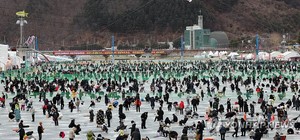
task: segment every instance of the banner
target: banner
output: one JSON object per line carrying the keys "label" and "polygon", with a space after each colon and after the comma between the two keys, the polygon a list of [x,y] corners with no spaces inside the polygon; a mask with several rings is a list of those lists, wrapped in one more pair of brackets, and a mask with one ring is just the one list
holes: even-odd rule
{"label": "banner", "polygon": [[[53,51],[53,55],[111,55],[113,54],[112,51],[106,50],[101,50],[99,51]],[[136,50],[118,50],[114,51],[114,54],[117,55],[134,55],[138,54],[140,55],[144,54],[144,51]],[[150,53],[155,54],[167,54],[166,51],[162,50],[154,50]]]}

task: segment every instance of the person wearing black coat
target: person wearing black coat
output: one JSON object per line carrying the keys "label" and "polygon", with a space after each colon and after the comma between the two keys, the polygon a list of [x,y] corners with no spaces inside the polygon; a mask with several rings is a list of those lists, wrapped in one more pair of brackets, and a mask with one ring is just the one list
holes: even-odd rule
{"label": "person wearing black coat", "polygon": [[244,112],[247,113],[249,112],[249,108],[247,102],[248,101],[244,101],[244,105],[243,103],[244,107]]}
{"label": "person wearing black coat", "polygon": [[233,92],[234,92],[235,86],[232,82],[230,86],[232,91]]}
{"label": "person wearing black coat", "polygon": [[251,117],[254,117],[255,109],[253,104],[251,102],[250,107],[250,113]]}
{"label": "person wearing black coat", "polygon": [[164,107],[163,106],[164,101],[160,99],[159,101],[160,107]]}
{"label": "person wearing black coat", "polygon": [[78,135],[79,135],[79,133],[81,130],[80,124],[78,124],[75,126],[76,128],[75,134]]}
{"label": "person wearing black coat", "polygon": [[168,102],[169,100],[169,93],[166,93],[164,96],[165,102]]}
{"label": "person wearing black coat", "polygon": [[140,132],[138,128],[137,127],[133,133],[132,132],[132,136],[131,140],[141,140],[141,136]]}
{"label": "person wearing black coat", "polygon": [[76,125],[75,122],[75,121],[76,120],[72,119],[68,127],[71,128],[75,127],[76,129],[75,133],[78,135],[79,135],[80,130],[81,132],[80,124]]}
{"label": "person wearing black coat", "polygon": [[151,97],[150,100],[150,105],[152,109],[153,110],[155,106],[155,101],[154,97]]}
{"label": "person wearing black coat", "polygon": [[119,106],[119,111],[118,109],[119,115],[123,113],[123,105],[121,103]]}
{"label": "person wearing black coat", "polygon": [[204,124],[201,122],[199,120],[196,128],[197,130],[197,134],[201,135],[200,136],[199,140],[202,140],[203,138]]}
{"label": "person wearing black coat", "polygon": [[125,119],[126,119],[126,115],[123,113],[121,114],[119,114],[119,120],[122,121]]}
{"label": "person wearing black coat", "polygon": [[172,123],[178,122],[178,118],[175,114],[171,114],[173,115]]}
{"label": "person wearing black coat", "polygon": [[224,111],[224,106],[221,104],[219,107],[218,113],[219,112],[222,114]]}
{"label": "person wearing black coat", "polygon": [[182,126],[184,123],[185,125],[188,120],[188,117],[186,116],[185,115],[184,119],[179,121],[179,125]]}
{"label": "person wearing black coat", "polygon": [[188,128],[189,127],[185,126],[182,131],[183,134],[187,134],[188,132]]}
{"label": "person wearing black coat", "polygon": [[58,124],[59,126],[58,121],[59,114],[56,110],[53,114],[53,120],[55,124],[55,126],[58,126]]}
{"label": "person wearing black coat", "polygon": [[128,129],[131,129],[130,134],[131,137],[133,137],[132,133],[135,131],[136,127],[136,123],[133,121],[131,121],[132,126]]}
{"label": "person wearing black coat", "polygon": [[219,131],[221,136],[221,140],[225,140],[226,130],[226,129],[222,124]]}
{"label": "person wearing black coat", "polygon": [[234,120],[234,129],[235,131],[232,135],[233,138],[235,134],[236,137],[238,137],[238,133],[239,125],[238,120],[236,117]]}
{"label": "person wearing black coat", "polygon": [[61,102],[61,105],[60,103],[61,109],[62,111],[64,108],[64,100],[62,96],[61,99],[60,98]]}
{"label": "person wearing black coat", "polygon": [[19,140],[23,140],[25,135],[25,131],[24,128],[19,128],[19,132],[18,130],[19,136]]}
{"label": "person wearing black coat", "polygon": [[158,121],[162,121],[163,119],[164,112],[160,106],[159,110],[157,110],[157,115],[158,115],[157,119]]}
{"label": "person wearing black coat", "polygon": [[226,108],[228,114],[229,111],[230,113],[231,111],[231,102],[229,101],[231,101],[228,97],[227,102],[227,110]]}
{"label": "person wearing black coat", "polygon": [[37,130],[39,138],[39,140],[42,140],[42,133],[44,133],[44,129],[42,125],[42,122],[40,122],[38,127]]}
{"label": "person wearing black coat", "polygon": [[112,118],[112,114],[111,109],[107,109],[106,111],[106,115],[108,126],[109,128],[110,126],[110,121]]}
{"label": "person wearing black coat", "polygon": [[191,101],[191,103],[193,107],[193,111],[196,112],[197,110],[197,106],[198,102],[196,98],[193,98]]}
{"label": "person wearing black coat", "polygon": [[167,102],[168,107],[167,105],[168,112],[169,111],[173,110],[172,109],[173,103],[171,102]]}
{"label": "person wearing black coat", "polygon": [[76,119],[72,119],[68,127],[71,128],[76,127],[75,120]]}
{"label": "person wearing black coat", "polygon": [[243,112],[244,108],[244,104],[243,106],[244,102],[243,98],[239,95],[238,97],[239,111],[242,112]]}
{"label": "person wearing black coat", "polygon": [[145,98],[146,102],[149,102],[150,100],[151,99],[149,94],[147,94]]}
{"label": "person wearing black coat", "polygon": [[[74,106],[74,104],[72,100],[69,102],[69,107],[71,112],[73,112]],[[48,106],[48,108],[49,108],[49,107]]]}
{"label": "person wearing black coat", "polygon": [[141,121],[142,121],[141,125],[141,129],[146,129],[146,121],[148,116],[148,112],[144,112],[141,116]]}
{"label": "person wearing black coat", "polygon": [[105,96],[105,101],[106,107],[108,105],[109,101],[108,95],[106,93]]}
{"label": "person wearing black coat", "polygon": [[241,127],[241,136],[246,136],[246,132],[247,128],[246,126],[247,124],[245,120],[243,119],[245,118],[241,118],[241,125],[240,123]]}
{"label": "person wearing black coat", "polygon": [[91,122],[95,121],[94,120],[94,115],[95,117],[93,110],[91,110],[89,111],[90,117],[89,115],[90,121]]}
{"label": "person wearing black coat", "polygon": [[170,125],[172,123],[168,117],[166,117],[165,121],[164,121],[166,125],[169,124]]}
{"label": "person wearing black coat", "polygon": [[261,140],[261,139],[263,135],[259,129],[256,129],[255,132],[255,134],[253,138],[255,140]]}

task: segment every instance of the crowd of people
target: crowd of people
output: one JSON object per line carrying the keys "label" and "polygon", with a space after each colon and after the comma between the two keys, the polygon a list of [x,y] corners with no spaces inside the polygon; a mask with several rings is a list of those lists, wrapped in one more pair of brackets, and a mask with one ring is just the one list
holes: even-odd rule
{"label": "crowd of people", "polygon": [[[290,134],[299,129],[298,115],[290,117],[288,112],[298,112],[300,107],[300,91],[298,86],[300,66],[297,62],[264,61],[260,62],[244,61],[211,61],[203,62],[199,61],[183,62],[135,62],[121,61],[116,64],[103,62],[95,63],[84,62],[64,63],[49,63],[33,66],[29,68],[10,71],[3,73],[2,83],[5,91],[2,91],[1,106],[9,108],[8,120],[19,122],[19,126],[15,131],[19,133],[20,140],[33,138],[32,131],[25,133],[25,128],[30,126],[23,125],[21,117],[21,111],[27,111],[31,113],[32,122],[36,121],[35,117],[36,111],[35,101],[43,102],[42,113],[46,118],[52,118],[55,126],[59,127],[59,121],[64,119],[62,113],[65,109],[65,102],[67,102],[67,108],[72,113],[75,108],[77,113],[81,113],[81,107],[89,97],[90,102],[89,109],[89,122],[93,123],[96,116],[95,124],[102,132],[96,136],[93,131],[84,132],[88,140],[103,140],[105,133],[112,132],[118,133],[117,140],[130,139],[134,140],[149,139],[148,135],[141,135],[141,131],[149,128],[147,124],[149,113],[155,110],[156,114],[153,120],[158,123],[157,137],[167,137],[171,139],[179,137],[183,140],[192,139],[200,140],[208,136],[220,135],[221,139],[225,140],[227,134],[232,132],[232,137],[245,136],[258,140],[272,131],[287,129]],[[70,123],[68,135],[62,132],[58,136],[62,138],[66,136],[71,140],[76,139],[76,135],[81,135],[82,126],[73,119]],[[133,109],[140,114],[140,127],[136,126],[138,120],[127,120],[128,111]],[[45,129],[41,119],[36,132],[39,140],[41,140]],[[105,102],[105,109],[99,109],[100,102]],[[204,109],[198,105],[204,102],[209,105]],[[113,122],[120,125],[115,129],[110,127]],[[172,118],[166,117],[165,112],[172,112]],[[180,132],[175,130],[173,126],[178,126],[183,130]],[[118,115],[112,113],[113,108],[118,109]],[[293,127],[288,126],[291,121],[296,122]],[[126,122],[130,121],[131,127],[127,127]],[[276,133],[276,138],[282,134]],[[203,132],[208,129],[209,134]],[[143,106],[149,106],[145,110]],[[187,122],[193,122],[192,126]],[[125,131],[130,128],[130,132]]]}

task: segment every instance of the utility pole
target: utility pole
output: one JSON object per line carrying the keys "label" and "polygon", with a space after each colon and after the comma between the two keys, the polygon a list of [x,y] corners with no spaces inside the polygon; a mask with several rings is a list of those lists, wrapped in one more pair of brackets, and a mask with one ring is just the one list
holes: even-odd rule
{"label": "utility pole", "polygon": [[181,39],[181,61],[183,61],[184,53],[184,39],[182,34]]}
{"label": "utility pole", "polygon": [[259,48],[259,37],[257,33],[256,38],[256,60],[260,59],[258,58]]}
{"label": "utility pole", "polygon": [[111,49],[112,51],[112,63],[114,66],[114,36],[112,36],[112,45],[111,43],[112,47]]}
{"label": "utility pole", "polygon": [[243,48],[244,46],[244,40],[242,40],[242,45],[241,50],[245,48]]}

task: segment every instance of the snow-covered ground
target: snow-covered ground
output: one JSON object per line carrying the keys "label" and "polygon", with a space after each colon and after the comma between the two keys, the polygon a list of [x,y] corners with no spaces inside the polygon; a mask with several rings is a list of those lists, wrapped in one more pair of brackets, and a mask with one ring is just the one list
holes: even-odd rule
{"label": "snow-covered ground", "polygon": [[[117,108],[112,110],[113,116],[111,126],[108,133],[102,132],[99,127],[97,129],[95,120],[93,123],[89,122],[89,112],[88,108],[91,100],[89,96],[84,96],[83,98],[84,104],[80,106],[80,113],[75,109],[72,114],[67,106],[68,101],[69,100],[65,99],[65,109],[61,111],[63,118],[59,122],[59,126],[55,126],[51,118],[46,118],[42,113],[42,102],[38,102],[38,99],[33,99],[33,104],[37,112],[36,113],[35,118],[36,118],[35,122],[31,122],[31,112],[21,111],[21,117],[25,125],[29,125],[31,127],[25,129],[25,131],[34,131],[34,136],[38,139],[37,131],[37,127],[39,122],[43,122],[45,130],[43,134],[43,140],[59,140],[59,132],[64,131],[66,134],[65,140],[68,139],[68,136],[70,129],[68,126],[71,120],[71,119],[75,119],[76,124],[81,124],[81,131],[80,135],[76,135],[76,140],[86,140],[86,133],[91,129],[97,136],[100,132],[106,138],[114,139],[118,136],[118,132],[114,132],[118,125],[119,125],[118,110]],[[130,111],[123,111],[126,115],[125,125],[129,125],[127,128],[132,127],[130,123],[133,119],[136,123],[138,128],[141,128],[141,119],[140,117],[143,112],[148,112],[148,118],[146,124],[147,129],[140,129],[142,138],[148,136],[152,140],[165,140],[168,138],[162,137],[158,137],[157,132],[159,126],[158,122],[154,122],[154,118],[159,105],[157,102],[155,109],[151,111],[150,104],[146,102],[142,102],[141,112],[135,112],[135,106],[131,107]],[[13,95],[9,95],[9,98],[6,102],[7,108],[0,108],[0,140],[15,140],[19,138],[18,133],[12,130],[18,127],[18,123],[8,121],[8,102],[10,102]],[[198,115],[204,115],[206,109],[209,105],[209,99],[206,95],[204,101],[201,101],[198,107]],[[226,97],[222,98],[220,103],[225,105],[227,98],[231,98],[232,101],[236,101],[237,93],[232,93],[227,89],[230,89],[230,83],[226,84],[227,88]],[[177,113],[173,110],[168,112],[166,103],[163,107],[164,113],[164,118],[168,117],[172,120],[172,114],[176,113],[180,121],[184,116]],[[99,109],[106,110],[105,102],[103,97],[101,102],[96,102],[96,106],[94,111],[95,115]],[[185,105],[187,105],[186,100],[186,94],[181,99],[177,95],[171,94],[170,97],[170,101],[185,101]],[[210,124],[206,124],[208,128],[206,128],[204,133],[204,137],[213,137],[217,140],[221,139],[219,135],[210,135],[209,130]],[[178,132],[180,137],[183,126],[179,126],[179,124],[172,124],[170,129]],[[230,133],[226,135],[226,140],[237,140],[241,139],[245,140],[250,139],[248,136],[244,137],[233,138]],[[147,93],[150,93],[150,83],[146,83],[145,86],[146,91],[140,94],[143,99]],[[293,110],[288,110],[289,118],[297,117],[300,113]],[[271,140],[277,130],[270,131],[269,137],[265,136],[264,135],[263,140]],[[194,121],[197,125],[198,120],[202,120],[205,118],[199,118],[197,119],[189,119],[186,125],[192,125]],[[287,138],[289,140],[299,140],[300,135],[288,135]],[[251,101],[258,101],[255,94],[251,99]],[[3,92],[3,85],[0,85],[0,93]],[[291,98],[292,94],[290,91],[287,95],[287,97]],[[191,136],[191,139],[194,139],[193,133],[188,135]],[[258,104],[255,110],[260,111]],[[196,89],[196,93],[200,93],[200,89]],[[282,101],[276,100],[275,105]],[[240,87],[243,92],[245,90],[243,86]],[[282,132],[286,134],[286,129],[283,129]],[[126,133],[129,133],[131,130],[127,129]],[[285,102],[288,98],[284,98],[283,101]],[[118,102],[123,102],[120,98]],[[190,96],[196,96],[191,94]],[[150,96],[153,94],[151,92]],[[222,85],[219,87],[223,87]]]}

